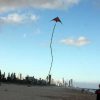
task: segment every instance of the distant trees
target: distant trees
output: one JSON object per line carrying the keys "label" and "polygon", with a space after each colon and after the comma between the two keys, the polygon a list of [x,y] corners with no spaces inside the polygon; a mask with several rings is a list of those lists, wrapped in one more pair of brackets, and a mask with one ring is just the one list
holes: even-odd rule
{"label": "distant trees", "polygon": [[34,78],[34,77],[35,76],[31,77],[27,75],[24,80],[23,78],[22,80],[22,74],[20,74],[19,79],[16,75],[16,73],[10,73],[12,74],[8,73],[8,75],[9,76],[5,77],[5,71],[3,75],[0,69],[0,83],[3,82],[8,83],[21,84],[35,85],[47,85],[47,84],[46,80],[40,79],[42,78],[38,79]]}
{"label": "distant trees", "polygon": [[1,69],[0,71],[0,82],[1,80]]}
{"label": "distant trees", "polygon": [[5,75],[5,71],[3,75],[0,69],[0,82],[5,82],[6,80]]}
{"label": "distant trees", "polygon": [[0,71],[0,86],[1,84],[1,69]]}

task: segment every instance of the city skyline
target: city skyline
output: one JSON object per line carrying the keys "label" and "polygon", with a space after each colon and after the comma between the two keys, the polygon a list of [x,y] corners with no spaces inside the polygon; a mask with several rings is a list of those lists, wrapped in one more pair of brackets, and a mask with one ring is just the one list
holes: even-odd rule
{"label": "city skyline", "polygon": [[0,13],[0,68],[2,71],[7,73],[10,72],[22,73],[25,77],[27,75],[46,78],[49,72],[50,64],[51,60],[49,44],[50,44],[50,38],[52,31],[55,22],[51,21],[55,17],[59,16],[62,22],[62,24],[57,23],[57,26],[55,30],[53,41],[53,45],[54,63],[51,72],[52,77],[57,80],[63,78],[68,79],[72,79],[79,82],[84,82],[99,83],[100,81],[99,76],[100,76],[99,72],[100,68],[100,49],[99,45],[100,41],[99,36],[100,38],[100,27],[99,29],[100,23],[100,4],[99,0],[50,0],[40,0],[42,1],[36,0],[32,0],[34,1],[28,0],[20,0],[20,2],[17,1],[19,0],[9,0],[9,2],[6,0],[5,1],[1,0]]}

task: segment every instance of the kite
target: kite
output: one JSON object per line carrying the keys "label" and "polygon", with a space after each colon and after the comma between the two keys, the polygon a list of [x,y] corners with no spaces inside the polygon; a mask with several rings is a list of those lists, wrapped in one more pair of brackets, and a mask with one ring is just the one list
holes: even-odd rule
{"label": "kite", "polygon": [[51,64],[49,72],[49,76],[52,76],[50,74],[53,64],[53,54],[52,45],[54,33],[56,26],[57,22],[61,23],[62,25],[62,23],[59,17],[57,17],[53,19],[50,21],[55,21],[56,22],[53,28],[52,35],[51,36],[50,47],[51,53],[51,57],[52,61],[51,59]]}
{"label": "kite", "polygon": [[52,19],[52,21],[59,22],[62,24],[62,23],[59,17],[55,17],[57,18]]}

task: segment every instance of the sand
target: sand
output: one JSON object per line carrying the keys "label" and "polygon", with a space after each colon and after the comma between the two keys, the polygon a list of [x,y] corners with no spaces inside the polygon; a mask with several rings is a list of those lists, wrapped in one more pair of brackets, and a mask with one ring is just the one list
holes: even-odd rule
{"label": "sand", "polygon": [[59,87],[49,86],[45,87],[47,86],[33,86],[29,87],[25,85],[20,85],[6,84],[2,84],[0,87],[0,100],[96,100],[96,96],[95,94],[85,93],[81,93],[81,91],[74,90],[72,89]]}

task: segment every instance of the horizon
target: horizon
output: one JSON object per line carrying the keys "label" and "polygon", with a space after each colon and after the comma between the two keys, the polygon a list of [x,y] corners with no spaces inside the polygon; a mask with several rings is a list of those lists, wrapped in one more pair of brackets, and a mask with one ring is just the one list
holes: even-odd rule
{"label": "horizon", "polygon": [[[72,79],[73,80],[73,83],[72,83],[74,88],[75,87],[76,88],[98,89],[98,83],[95,82],[93,83],[93,82],[80,82],[80,81],[76,81]],[[22,73],[15,73],[17,79],[20,79],[20,74],[21,74],[21,80],[26,79],[27,76],[29,77],[34,77],[34,78],[39,80],[40,78],[46,81],[47,79],[46,78],[42,78],[42,77],[35,77],[34,75],[33,76],[27,75],[23,77],[23,74]],[[65,81],[65,84],[67,82],[67,85],[69,85],[69,82],[71,79],[64,79],[63,77],[62,79],[54,79],[53,78],[51,80],[53,79],[54,84],[56,84],[57,85],[57,82],[60,82],[63,85],[63,79]],[[9,73],[6,73],[6,72],[2,72],[2,70],[0,70],[1,71],[1,75],[3,75],[5,73],[5,77],[7,79],[8,75],[10,73],[10,76],[13,73],[14,74],[14,72],[9,72]],[[68,87],[68,86],[67,87]]]}
{"label": "horizon", "polygon": [[47,1],[43,0],[39,1],[39,0],[28,1],[24,0],[20,0],[20,2],[17,1],[19,0],[9,0],[9,2],[6,0],[1,0],[0,13],[0,67],[1,71],[8,73],[9,72],[22,73],[24,77],[25,76],[27,75],[34,76],[37,78],[41,77],[46,78],[49,72],[51,60],[50,49],[49,44],[50,46],[50,41],[51,35],[55,22],[51,21],[54,18],[58,16],[63,24],[57,23],[55,30],[52,46],[53,48],[54,61],[51,72],[52,78],[56,80],[60,80],[63,78],[68,79],[72,79],[76,81],[81,82],[95,83],[96,85],[100,83],[100,77],[99,79],[100,73],[99,74],[100,66],[100,49],[99,45],[100,41],[99,36],[100,38],[100,27],[99,29],[100,23],[100,4],[99,0],[56,0],[52,1],[48,0]]}

